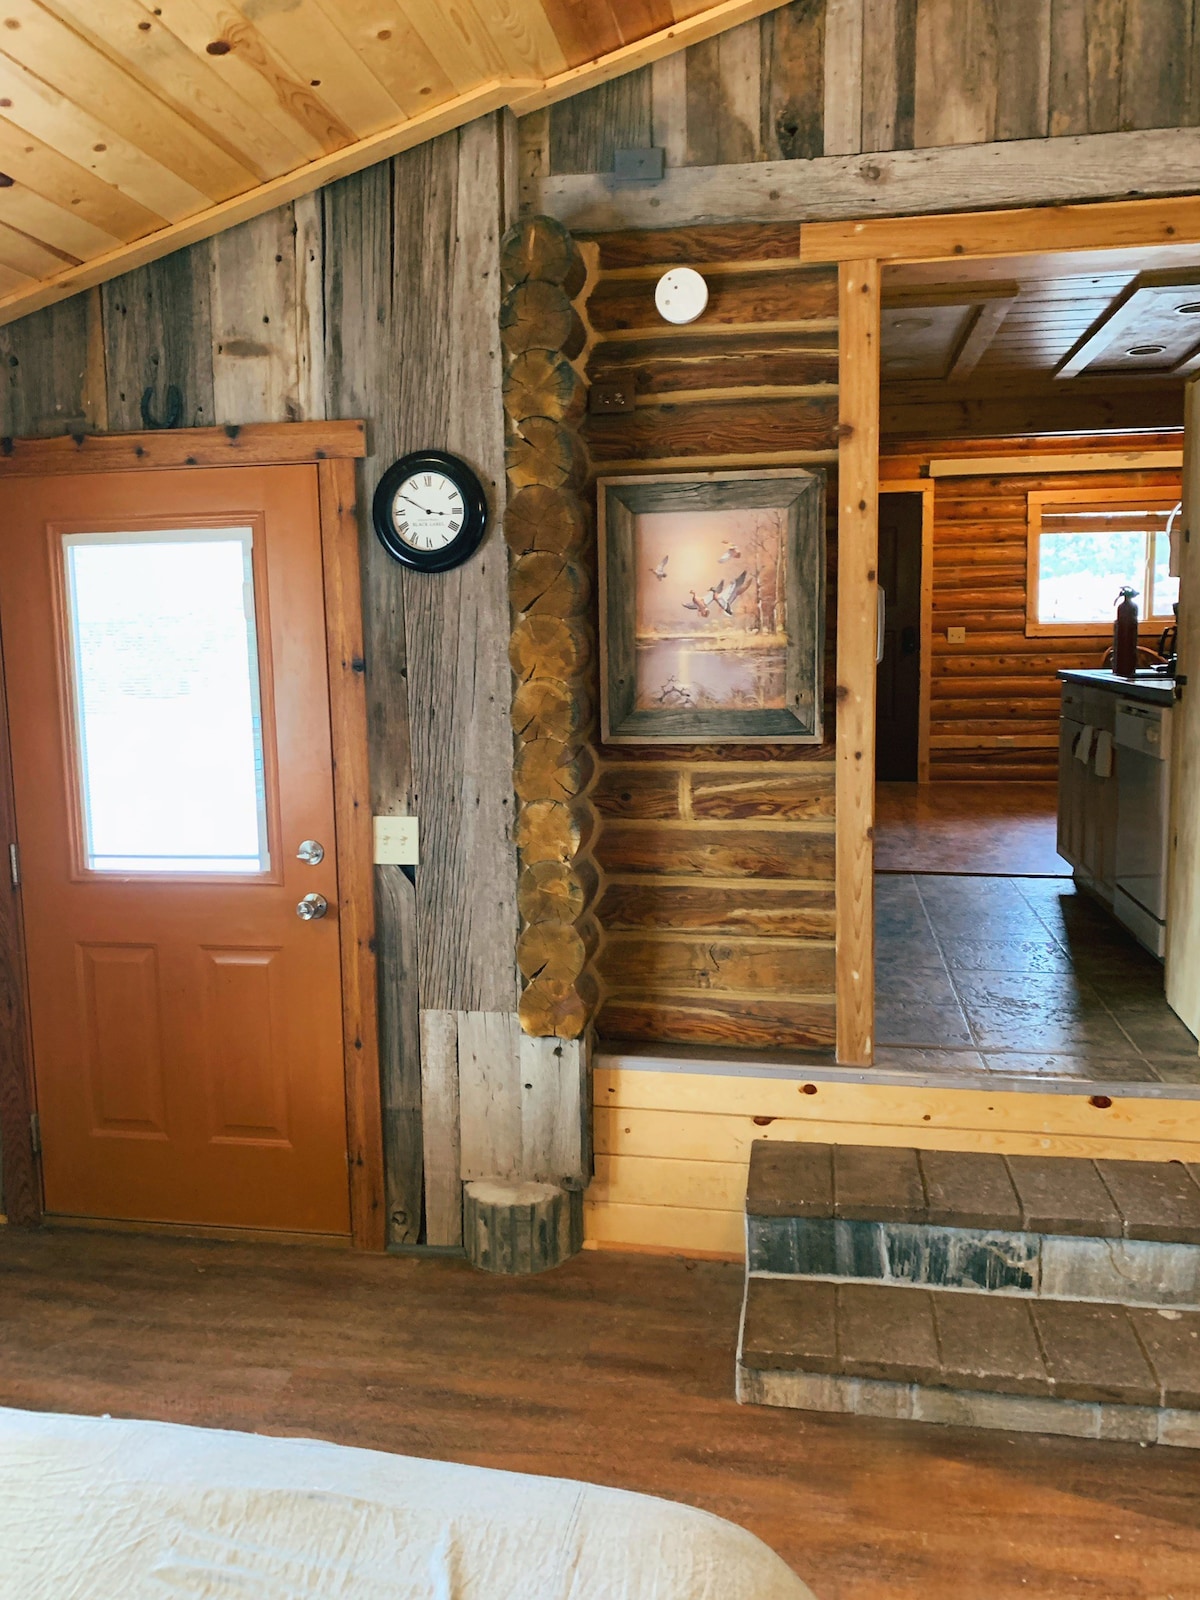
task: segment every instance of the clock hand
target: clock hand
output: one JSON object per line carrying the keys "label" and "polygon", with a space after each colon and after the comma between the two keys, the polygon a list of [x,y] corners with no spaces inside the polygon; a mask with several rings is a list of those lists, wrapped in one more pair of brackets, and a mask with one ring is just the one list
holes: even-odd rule
{"label": "clock hand", "polygon": [[422,511],[423,515],[437,515],[435,511],[423,507],[406,495],[402,494],[398,497]]}

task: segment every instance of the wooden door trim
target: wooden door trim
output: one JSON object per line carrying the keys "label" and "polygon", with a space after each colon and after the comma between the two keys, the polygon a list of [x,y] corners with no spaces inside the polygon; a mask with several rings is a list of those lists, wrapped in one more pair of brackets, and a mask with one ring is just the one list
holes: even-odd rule
{"label": "wooden door trim", "polygon": [[[360,421],[336,421],[45,439],[0,441],[0,478],[207,466],[316,465],[317,475],[333,766],[349,1192],[353,1244],[362,1249],[384,1250],[386,1224],[374,933],[373,833],[370,801],[356,460],[365,455],[365,425]],[[9,1222],[34,1225],[41,1217],[41,1179],[32,1139],[32,1055],[28,1032],[28,998],[19,897],[0,897],[0,1152]],[[17,838],[11,781],[7,703],[0,672],[0,828],[8,840]]]}
{"label": "wooden door trim", "polygon": [[322,422],[247,425],[116,434],[92,433],[30,439],[0,439],[0,478],[141,469],[162,470],[201,466],[312,464],[326,460],[363,458],[366,454],[365,423],[359,419]]}

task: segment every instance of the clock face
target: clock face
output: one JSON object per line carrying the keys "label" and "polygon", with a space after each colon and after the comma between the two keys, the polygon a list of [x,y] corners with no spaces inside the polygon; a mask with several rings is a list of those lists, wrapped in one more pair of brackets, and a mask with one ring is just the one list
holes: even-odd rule
{"label": "clock face", "polygon": [[393,494],[391,510],[392,522],[401,541],[415,552],[442,552],[451,544],[463,528],[466,518],[466,507],[462,490],[443,472],[433,469],[412,474],[403,479]]}
{"label": "clock face", "polygon": [[378,482],[373,503],[373,518],[376,534],[392,556],[405,566],[428,572],[443,572],[465,561],[479,546],[487,525],[487,499],[478,478],[466,463],[446,452],[427,450],[409,454],[393,464]]}

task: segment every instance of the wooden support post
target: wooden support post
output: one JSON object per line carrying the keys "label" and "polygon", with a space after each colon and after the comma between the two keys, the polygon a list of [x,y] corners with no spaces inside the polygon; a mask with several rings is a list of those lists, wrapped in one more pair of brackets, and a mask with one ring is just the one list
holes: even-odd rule
{"label": "wooden support post", "polygon": [[839,449],[836,752],[836,968],[837,1058],[841,1064],[867,1066],[873,1063],[874,1033],[873,822],[876,701],[879,405],[880,272],[875,260],[843,264],[839,270],[840,440]]}

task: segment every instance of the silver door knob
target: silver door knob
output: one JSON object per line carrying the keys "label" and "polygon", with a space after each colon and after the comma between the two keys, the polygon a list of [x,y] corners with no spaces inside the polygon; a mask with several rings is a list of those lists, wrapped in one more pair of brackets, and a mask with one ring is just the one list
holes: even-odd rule
{"label": "silver door knob", "polygon": [[297,854],[297,859],[308,864],[317,865],[323,861],[325,853],[322,845],[318,841],[310,839],[304,841],[299,847]]}
{"label": "silver door knob", "polygon": [[325,897],[318,893],[308,893],[297,904],[296,911],[299,918],[306,921],[317,920],[325,917],[328,911],[328,903]]}

